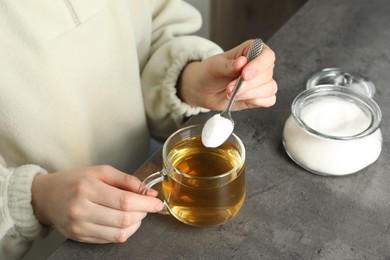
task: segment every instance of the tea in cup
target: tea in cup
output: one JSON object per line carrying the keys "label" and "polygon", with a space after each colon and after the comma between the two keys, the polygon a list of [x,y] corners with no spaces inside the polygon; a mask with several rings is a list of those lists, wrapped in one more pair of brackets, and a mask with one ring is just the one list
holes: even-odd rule
{"label": "tea in cup", "polygon": [[181,129],[172,134],[165,142],[162,149],[163,165],[162,170],[147,177],[141,185],[139,192],[144,195],[148,189],[157,183],[161,182],[165,208],[162,213],[169,213],[183,223],[194,226],[210,226],[222,224],[237,214],[244,202],[246,190],[245,183],[245,148],[240,138],[233,133],[222,145],[216,148],[208,148],[203,145],[201,139],[202,125],[193,125]]}

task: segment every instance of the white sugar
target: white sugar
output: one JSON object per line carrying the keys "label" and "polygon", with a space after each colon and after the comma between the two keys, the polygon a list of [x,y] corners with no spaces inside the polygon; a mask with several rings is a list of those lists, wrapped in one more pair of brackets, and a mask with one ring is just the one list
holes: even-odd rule
{"label": "white sugar", "polygon": [[325,138],[314,135],[302,129],[292,115],[286,121],[283,134],[284,144],[288,153],[292,159],[305,168],[315,172],[331,175],[343,175],[356,172],[364,168],[374,162],[379,157],[382,147],[382,136],[379,128],[373,133],[364,137],[347,140],[341,140],[336,137],[343,137],[352,136],[360,133],[369,127],[371,121],[370,116],[365,113],[359,106],[351,102],[340,99],[324,98],[321,100],[307,105],[301,112],[301,118],[306,125],[318,132],[335,137],[336,138]]}
{"label": "white sugar", "polygon": [[328,98],[319,100],[306,106],[301,113],[301,118],[308,126],[317,131],[329,135],[341,137],[342,136],[352,136],[360,133],[369,127],[371,120],[356,104],[338,99]]}
{"label": "white sugar", "polygon": [[207,121],[204,126],[202,130],[202,134],[201,137],[203,145],[207,147],[214,148],[219,146],[225,142],[231,134],[233,131],[234,125],[230,120],[226,118],[221,116],[220,114],[216,114]]}

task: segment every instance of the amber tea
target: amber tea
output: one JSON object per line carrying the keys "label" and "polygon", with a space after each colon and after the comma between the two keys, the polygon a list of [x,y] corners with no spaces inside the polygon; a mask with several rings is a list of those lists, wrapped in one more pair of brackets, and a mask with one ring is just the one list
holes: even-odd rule
{"label": "amber tea", "polygon": [[163,165],[161,170],[149,175],[142,183],[139,188],[139,193],[144,194],[154,185],[161,182],[165,207],[161,214],[170,214],[183,223],[194,226],[212,226],[222,224],[237,214],[244,202],[246,190],[245,185],[245,148],[239,137],[232,133],[226,142],[216,148],[206,148],[201,141],[201,134],[203,125],[193,125],[178,130],[169,137],[165,142],[162,149]]}
{"label": "amber tea", "polygon": [[[240,151],[231,143],[227,141],[219,147],[215,148],[210,148],[204,147],[199,136],[195,136],[181,141],[174,145],[168,154],[167,159],[174,169],[167,168],[168,179],[163,182],[163,189],[165,201],[171,214],[186,224],[197,226],[207,226],[221,224],[236,214],[243,204],[245,197],[245,181],[244,168],[245,164],[243,164]],[[178,170],[180,172],[169,172]]]}

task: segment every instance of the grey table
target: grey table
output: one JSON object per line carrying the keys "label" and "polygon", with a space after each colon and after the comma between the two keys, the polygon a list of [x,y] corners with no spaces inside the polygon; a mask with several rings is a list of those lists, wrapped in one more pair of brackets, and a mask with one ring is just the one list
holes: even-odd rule
{"label": "grey table", "polygon": [[[247,195],[244,205],[236,217],[222,226],[207,228],[194,228],[180,223],[169,216],[154,214],[148,215],[139,230],[123,244],[92,245],[66,240],[49,259],[390,259],[390,155],[389,151],[390,77],[390,0],[310,0],[267,42],[277,54],[275,75],[279,88],[277,105],[268,109],[256,109],[232,113],[237,123],[235,131],[243,140],[247,149]],[[282,145],[282,131],[284,123],[290,113],[290,106],[294,97],[305,88],[305,82],[315,72],[326,67],[338,67],[367,77],[373,81],[377,89],[375,99],[383,111],[382,129],[384,140],[382,154],[375,163],[357,174],[343,177],[322,177],[307,172],[296,165],[287,157]],[[161,156],[159,152],[135,173],[142,177],[160,168]],[[191,119],[189,123],[204,122],[211,114],[204,114]]]}

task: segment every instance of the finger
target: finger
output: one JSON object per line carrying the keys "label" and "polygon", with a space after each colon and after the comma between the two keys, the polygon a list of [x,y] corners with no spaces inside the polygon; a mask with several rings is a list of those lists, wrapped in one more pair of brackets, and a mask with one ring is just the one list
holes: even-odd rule
{"label": "finger", "polygon": [[236,59],[241,56],[246,56],[252,43],[255,40],[247,40],[239,45],[225,52],[226,56],[230,58],[231,59]]}
{"label": "finger", "polygon": [[132,175],[130,175],[120,171],[113,167],[105,165],[101,165],[103,166],[99,166],[91,167],[90,170],[93,171],[93,174],[104,182],[111,186],[113,186],[122,189],[136,192],[141,184],[141,181],[136,177]]}
{"label": "finger", "polygon": [[235,102],[233,111],[234,110],[239,110],[252,108],[263,107],[269,107],[273,106],[276,102],[276,95],[271,97],[265,98],[259,98],[248,100]]}
{"label": "finger", "polygon": [[242,71],[242,76],[244,80],[250,80],[256,76],[263,71],[274,67],[275,59],[275,53],[266,45],[264,45],[263,49],[259,56],[254,59],[245,66]]}
{"label": "finger", "polygon": [[102,207],[99,211],[95,211],[91,217],[90,222],[99,225],[114,227],[119,228],[126,228],[135,224],[139,222],[144,219],[147,215],[147,213],[138,211],[136,212],[128,212],[110,209],[104,208]]}
{"label": "finger", "polygon": [[[112,186],[129,191],[138,192],[140,186],[142,182],[136,177],[122,172],[110,166],[98,166],[92,167],[92,170],[95,171],[99,178],[104,182]],[[155,197],[158,195],[158,191],[153,189],[148,189],[147,195]]]}
{"label": "finger", "polygon": [[143,211],[133,211],[129,212],[110,208],[90,202],[90,205],[84,206],[84,210],[79,212],[76,216],[71,217],[73,221],[78,222],[88,222],[100,225],[121,228],[125,228],[130,226],[140,221],[146,217],[147,212]]}
{"label": "finger", "polygon": [[81,232],[73,232],[67,235],[67,237],[73,240],[86,243],[100,243],[98,244],[107,243],[120,243],[124,242],[140,228],[141,222],[138,222],[133,225],[129,227],[125,228],[116,228],[89,223],[84,226]]}
{"label": "finger", "polygon": [[213,57],[212,63],[209,64],[210,68],[208,70],[215,79],[237,78],[240,75],[243,68],[246,63],[246,58],[243,56],[237,57],[239,58],[231,59],[227,58],[224,54],[221,54],[214,58]]}
{"label": "finger", "polygon": [[91,233],[90,237],[93,239],[108,240],[109,242],[116,243],[123,243],[138,230],[141,225],[141,221],[131,226],[126,228],[115,228],[96,225],[96,226]]}
{"label": "finger", "polygon": [[[250,80],[244,80],[240,89],[237,94],[237,96],[248,91],[249,89],[254,88],[255,88],[273,80],[273,68],[270,68],[257,75],[257,76]],[[227,95],[229,99],[233,93],[237,83],[237,80],[233,80],[235,81],[230,82],[227,87]]]}
{"label": "finger", "polygon": [[158,191],[154,189],[149,188],[146,192],[147,197],[148,196],[157,197],[158,193]]}
{"label": "finger", "polygon": [[114,187],[104,183],[97,183],[94,192],[91,196],[91,201],[104,206],[115,209],[123,211],[135,211],[154,212],[158,212],[162,210],[163,206],[162,201],[154,197],[142,195],[131,192]]}
{"label": "finger", "polygon": [[241,91],[241,88],[238,94],[237,93],[236,101],[242,101],[260,98],[267,98],[276,95],[278,89],[277,84],[275,80],[271,79],[271,80],[267,82],[260,85],[257,83],[249,82],[244,82],[244,84]]}

